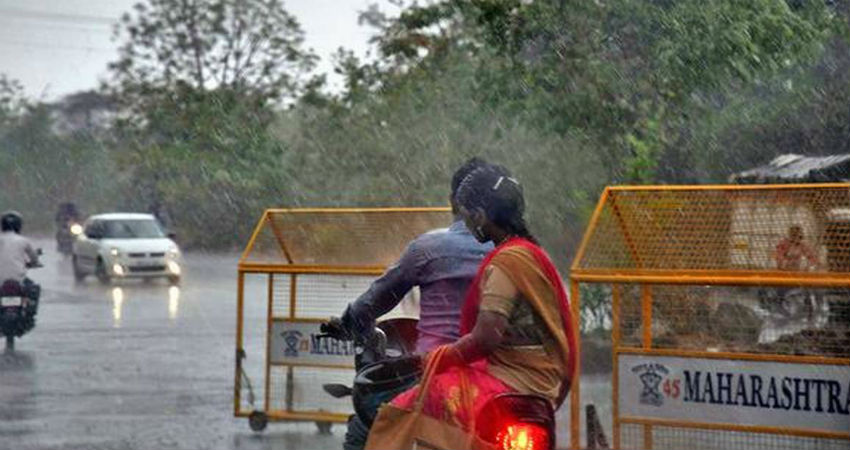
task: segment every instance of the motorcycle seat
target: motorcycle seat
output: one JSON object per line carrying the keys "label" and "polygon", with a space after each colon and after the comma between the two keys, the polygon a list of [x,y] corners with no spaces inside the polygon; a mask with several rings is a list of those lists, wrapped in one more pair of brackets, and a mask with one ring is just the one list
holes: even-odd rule
{"label": "motorcycle seat", "polygon": [[6,297],[23,296],[23,289],[21,285],[18,281],[9,279],[4,281],[0,287],[0,296]]}

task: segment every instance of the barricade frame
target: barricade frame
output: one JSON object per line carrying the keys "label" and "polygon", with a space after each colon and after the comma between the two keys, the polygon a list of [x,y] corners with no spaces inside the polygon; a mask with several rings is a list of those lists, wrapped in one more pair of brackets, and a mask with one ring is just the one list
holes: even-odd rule
{"label": "barricade frame", "polygon": [[[271,333],[275,322],[280,321],[295,323],[317,324],[326,321],[329,317],[302,317],[297,312],[299,301],[299,276],[335,276],[378,277],[385,271],[387,264],[366,264],[300,263],[294,255],[287,242],[287,230],[282,230],[273,218],[288,215],[340,216],[355,215],[405,215],[429,217],[425,222],[432,222],[447,227],[451,222],[451,209],[447,207],[381,207],[375,208],[283,208],[267,209],[260,218],[239,260],[237,268],[236,355],[235,361],[233,413],[235,417],[251,418],[260,413],[263,421],[314,421],[321,429],[333,423],[346,423],[350,414],[319,411],[295,411],[291,405],[293,370],[297,368],[335,369],[349,369],[353,378],[353,364],[342,364],[276,363],[271,360]],[[245,355],[245,300],[246,276],[267,276],[265,331],[265,351],[262,407],[249,410],[243,407],[243,359]],[[271,387],[271,371],[273,367],[282,367],[287,369],[287,406],[284,410],[272,408]],[[270,232],[283,258],[260,261],[251,260],[251,256],[263,232]],[[275,277],[288,277],[289,299],[287,317],[276,316],[273,311],[275,291]],[[431,229],[407,230],[412,237]],[[400,256],[403,248],[395,248],[394,258]]]}
{"label": "barricade frame", "polygon": [[[657,348],[653,347],[653,287],[664,285],[753,286],[787,286],[821,288],[850,288],[850,276],[845,272],[836,273],[822,272],[803,273],[772,270],[717,270],[669,269],[623,268],[589,268],[582,265],[605,207],[611,204],[633,257],[639,260],[638,251],[617,208],[617,196],[622,193],[641,192],[661,192],[674,193],[686,191],[696,193],[708,191],[737,192],[758,192],[830,189],[846,190],[850,194],[850,183],[820,183],[816,184],[730,185],[632,186],[610,186],[605,188],[593,213],[572,264],[569,278],[572,313],[576,321],[580,321],[581,303],[580,284],[603,284],[611,286],[611,333],[613,368],[612,378],[613,448],[621,448],[621,424],[631,424],[643,426],[643,448],[653,449],[653,428],[658,426],[725,431],[737,431],[803,437],[850,440],[850,429],[845,433],[782,427],[759,426],[682,420],[663,420],[658,418],[621,416],[619,405],[619,355],[668,356],[725,360],[812,364],[828,366],[850,366],[850,354],[846,357],[774,354],[739,352],[721,352]],[[641,342],[639,347],[623,345],[621,338],[621,311],[622,289],[626,285],[640,285]],[[573,449],[580,449],[580,428],[581,400],[580,381],[578,376],[572,388],[570,403],[570,444]]]}

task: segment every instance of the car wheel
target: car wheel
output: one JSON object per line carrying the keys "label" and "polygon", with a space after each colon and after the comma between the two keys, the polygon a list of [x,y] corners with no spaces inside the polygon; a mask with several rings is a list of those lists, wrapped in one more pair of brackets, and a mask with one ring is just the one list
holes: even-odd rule
{"label": "car wheel", "polygon": [[98,279],[102,284],[107,285],[111,283],[111,278],[107,271],[106,267],[102,259],[98,259],[96,268],[95,273]]}
{"label": "car wheel", "polygon": [[79,266],[78,261],[75,254],[72,259],[72,264],[75,281],[80,282],[84,281],[86,274]]}

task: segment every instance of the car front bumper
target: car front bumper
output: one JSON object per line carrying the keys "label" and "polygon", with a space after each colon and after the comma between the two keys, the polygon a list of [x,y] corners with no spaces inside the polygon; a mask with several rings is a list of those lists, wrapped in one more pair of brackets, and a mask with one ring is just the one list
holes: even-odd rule
{"label": "car front bumper", "polygon": [[108,268],[111,276],[115,278],[144,278],[167,277],[180,277],[182,274],[182,266],[181,262],[175,259],[165,258],[159,258],[155,259],[151,258],[144,259],[124,258],[115,258],[109,263]]}

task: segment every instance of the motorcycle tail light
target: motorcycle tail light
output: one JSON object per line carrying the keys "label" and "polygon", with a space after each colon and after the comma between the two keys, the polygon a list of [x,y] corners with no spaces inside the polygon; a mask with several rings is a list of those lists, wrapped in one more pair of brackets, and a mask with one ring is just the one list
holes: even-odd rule
{"label": "motorcycle tail light", "polygon": [[497,435],[497,445],[500,450],[548,450],[549,440],[549,433],[545,428],[535,424],[525,423],[510,423],[503,426],[501,431]]}

